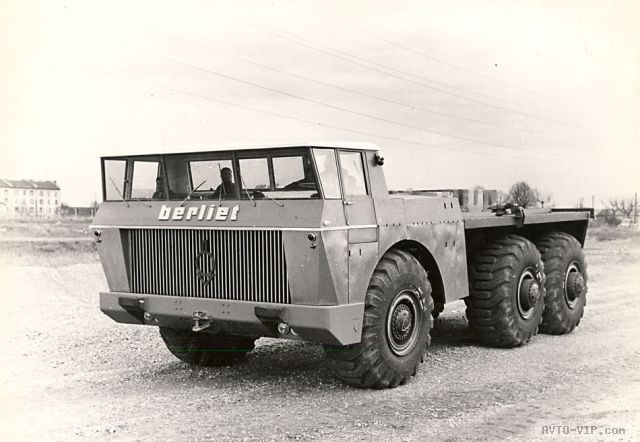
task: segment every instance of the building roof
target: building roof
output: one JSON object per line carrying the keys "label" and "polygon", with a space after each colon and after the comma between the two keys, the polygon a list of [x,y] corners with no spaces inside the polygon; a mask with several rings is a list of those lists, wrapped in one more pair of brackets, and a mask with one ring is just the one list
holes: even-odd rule
{"label": "building roof", "polygon": [[33,189],[56,190],[60,190],[60,187],[58,186],[56,181],[48,181],[24,180],[16,180],[0,179],[0,187],[6,188],[25,189]]}

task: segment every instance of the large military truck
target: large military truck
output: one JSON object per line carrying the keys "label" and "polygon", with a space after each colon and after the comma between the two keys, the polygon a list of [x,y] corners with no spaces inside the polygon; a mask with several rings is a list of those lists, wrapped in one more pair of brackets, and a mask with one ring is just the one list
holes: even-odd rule
{"label": "large military truck", "polygon": [[358,387],[387,388],[407,383],[423,360],[434,319],[447,303],[463,298],[470,327],[488,346],[520,347],[540,332],[555,334],[569,333],[580,323],[586,302],[587,278],[583,248],[590,213],[578,210],[524,209],[514,205],[490,206],[491,192],[484,192],[482,204],[476,192],[450,190],[389,192],[383,171],[383,159],[374,145],[321,144],[202,152],[102,157],[103,199],[92,226],[110,291],[100,294],[100,309],[117,322],[157,326],[170,352],[184,362],[197,365],[225,365],[240,361],[260,337],[300,339],[323,344],[332,371],[344,382]]}

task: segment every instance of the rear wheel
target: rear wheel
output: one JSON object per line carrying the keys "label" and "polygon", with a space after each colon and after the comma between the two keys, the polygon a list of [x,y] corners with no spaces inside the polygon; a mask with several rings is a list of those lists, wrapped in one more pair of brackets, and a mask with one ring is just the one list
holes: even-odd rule
{"label": "rear wheel", "polygon": [[190,330],[160,327],[160,334],[170,352],[176,357],[182,361],[192,365],[203,366],[222,366],[231,365],[242,360],[247,353],[254,349],[255,338],[239,336],[222,336],[204,332],[194,332]]}
{"label": "rear wheel", "polygon": [[587,284],[586,262],[581,245],[575,237],[562,232],[554,232],[540,236],[535,242],[542,256],[546,278],[546,288],[545,309],[540,327],[540,332],[552,334],[562,334],[569,333],[577,327],[584,313],[584,308],[586,304]]}
{"label": "rear wheel", "polygon": [[507,235],[486,244],[473,258],[469,267],[470,295],[466,301],[467,307],[467,316],[470,325],[487,344],[500,347],[515,347],[526,343],[537,333],[544,309],[545,279],[541,257],[534,244],[522,237],[514,235]]}
{"label": "rear wheel", "polygon": [[426,272],[418,261],[409,253],[399,250],[389,250],[378,263],[370,282],[365,299],[365,308],[361,343],[345,346],[324,345],[330,367],[339,379],[350,385],[366,388],[393,388],[404,383],[416,373],[430,339],[429,332],[433,324],[431,313],[433,306],[431,291]]}

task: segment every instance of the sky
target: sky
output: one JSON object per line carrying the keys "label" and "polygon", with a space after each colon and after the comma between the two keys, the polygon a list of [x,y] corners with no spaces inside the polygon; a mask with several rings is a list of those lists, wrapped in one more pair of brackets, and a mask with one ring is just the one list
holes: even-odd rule
{"label": "sky", "polygon": [[597,208],[610,197],[633,195],[639,189],[640,155],[640,8],[631,1],[360,1],[116,1],[0,0],[0,178],[58,180],[64,203],[83,206],[101,198],[99,156],[214,149],[226,146],[363,140],[380,146],[389,188],[466,188],[478,185],[506,191],[516,181],[525,180],[561,207],[574,206],[582,198],[588,207],[593,197]]}

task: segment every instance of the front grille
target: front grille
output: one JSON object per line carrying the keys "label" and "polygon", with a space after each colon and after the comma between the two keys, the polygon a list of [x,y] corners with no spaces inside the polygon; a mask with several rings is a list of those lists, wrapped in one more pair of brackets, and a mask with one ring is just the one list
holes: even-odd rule
{"label": "front grille", "polygon": [[132,229],[125,232],[125,236],[128,240],[130,281],[133,293],[166,295],[290,304],[290,297],[281,231],[227,230],[149,229]]}

